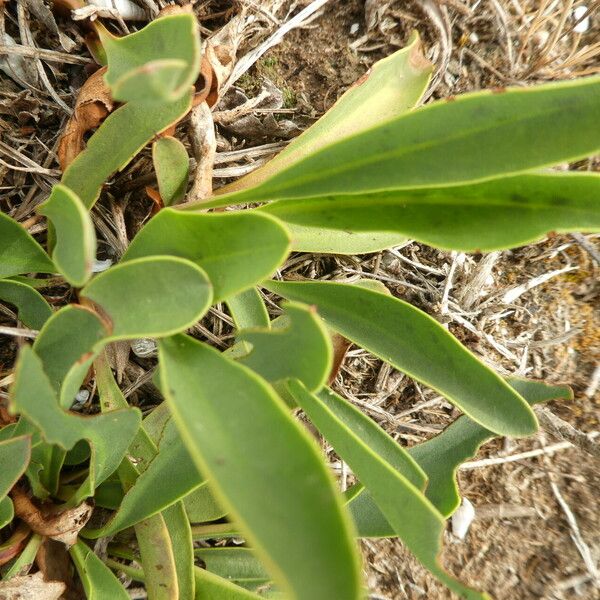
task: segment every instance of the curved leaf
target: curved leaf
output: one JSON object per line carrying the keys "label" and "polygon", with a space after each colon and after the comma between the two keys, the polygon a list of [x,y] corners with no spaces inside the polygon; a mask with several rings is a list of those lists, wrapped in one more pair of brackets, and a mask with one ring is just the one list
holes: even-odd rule
{"label": "curved leaf", "polygon": [[358,563],[346,518],[341,509],[332,479],[319,457],[316,447],[299,425],[290,417],[283,403],[266,383],[248,369],[229,360],[213,349],[186,336],[176,336],[159,342],[161,387],[184,440],[198,467],[214,485],[219,501],[231,510],[245,535],[250,538],[270,572],[298,599],[324,600],[335,597],[351,599],[361,597]]}
{"label": "curved leaf", "polygon": [[152,150],[153,161],[156,173],[161,199],[166,207],[183,201],[188,183],[189,169],[189,157],[183,144],[174,137],[160,137],[153,145]]}
{"label": "curved leaf", "polygon": [[42,248],[28,233],[21,225],[7,215],[0,211],[0,278],[4,278],[25,273],[54,273],[57,269]]}
{"label": "curved leaf", "polygon": [[226,516],[226,512],[217,502],[209,487],[208,482],[204,481],[199,487],[185,497],[183,501],[186,512],[191,523],[203,523],[220,519]]}
{"label": "curved leaf", "polygon": [[[588,173],[556,173],[552,174],[528,174],[471,185],[432,189],[410,190],[276,202],[259,209],[283,220],[294,237],[298,230],[319,231],[321,226],[326,228],[321,235],[329,239],[329,230],[335,231],[352,245],[350,232],[360,232],[364,236],[383,236],[382,232],[395,232],[437,247],[465,251],[488,251],[512,247],[534,241],[551,231],[600,231],[600,205],[597,200],[600,190],[600,175]],[[293,249],[305,249],[294,242]]]}
{"label": "curved leaf", "polygon": [[204,208],[249,202],[432,187],[451,186],[522,173],[530,170],[592,155],[600,149],[600,121],[596,118],[600,108],[600,76],[524,88],[507,89],[500,93],[489,91],[466,94],[455,99],[436,102],[335,143],[290,166],[254,188],[227,195],[203,205]]}
{"label": "curved leaf", "polygon": [[444,519],[414,485],[386,461],[372,450],[340,420],[315,396],[309,392],[296,380],[291,380],[287,385],[295,400],[364,485],[368,487],[377,503],[393,527],[395,532],[423,565],[435,576],[449,588],[463,598],[471,600],[483,600],[486,595],[467,588],[447,573],[438,562],[438,557],[444,525]]}
{"label": "curved leaf", "polygon": [[37,330],[41,329],[44,324],[52,315],[52,309],[41,294],[31,287],[25,284],[11,280],[0,280],[0,300],[11,304],[17,307],[18,315],[19,320],[26,326]]}
{"label": "curved leaf", "polygon": [[173,551],[178,584],[179,599],[195,598],[194,558],[193,543],[190,524],[182,503],[179,502],[174,504],[162,512],[163,520],[164,518],[168,530]]}
{"label": "curved leaf", "polygon": [[31,455],[31,436],[21,436],[8,439],[0,442],[0,501],[4,498],[23,474],[29,463]]}
{"label": "curved leaf", "polygon": [[214,287],[214,303],[222,300],[254,285],[272,274],[286,257],[289,249],[289,236],[275,218],[249,213],[230,213],[212,214],[183,212],[173,209],[164,209],[146,224],[134,239],[123,257],[123,261],[149,256],[162,255],[176,256],[190,260],[205,270]]}
{"label": "curved leaf", "polygon": [[310,282],[270,282],[264,284],[266,288],[290,299],[315,305],[328,326],[410,376],[438,391],[475,421],[500,434],[515,436],[530,435],[538,429],[535,416],[525,401],[499,376],[481,362],[430,316],[409,304],[386,294],[382,294],[360,286],[336,283]]}
{"label": "curved leaf", "polygon": [[94,227],[91,218],[82,202],[75,193],[63,185],[57,184],[53,188],[50,198],[38,207],[37,211],[51,220],[56,233],[56,243],[52,253],[52,257],[55,265],[69,283],[75,287],[81,287],[90,277],[93,263],[96,253],[96,239]]}
{"label": "curved leaf", "polygon": [[1,529],[12,522],[14,518],[14,507],[12,501],[8,496],[3,496],[5,497],[0,498],[0,529]]}
{"label": "curved leaf", "polygon": [[203,316],[210,306],[212,298],[212,287],[203,270],[190,261],[175,257],[156,256],[124,262],[96,276],[81,292],[81,296],[90,299],[99,305],[110,325],[110,340],[165,336],[187,329]]}
{"label": "curved leaf", "polygon": [[226,302],[234,322],[235,326],[238,330],[250,328],[270,328],[270,323],[269,316],[263,300],[258,290],[254,287],[228,298]]}
{"label": "curved leaf", "polygon": [[250,368],[270,382],[275,383],[293,377],[301,381],[312,391],[318,390],[324,385],[331,370],[333,354],[330,337],[322,322],[310,307],[294,303],[285,303],[284,314],[273,321],[270,329],[241,330],[236,339],[251,343],[251,349],[247,355],[236,357],[238,362]]}
{"label": "curved leaf", "polygon": [[194,572],[196,584],[196,591],[195,600],[259,600],[263,597],[235,585],[227,580],[198,567],[194,567]]}

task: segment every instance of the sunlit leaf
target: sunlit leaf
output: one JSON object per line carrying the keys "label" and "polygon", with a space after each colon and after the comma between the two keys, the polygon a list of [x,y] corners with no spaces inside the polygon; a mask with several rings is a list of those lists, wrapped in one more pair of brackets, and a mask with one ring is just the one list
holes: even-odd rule
{"label": "sunlit leaf", "polygon": [[152,150],[153,161],[156,173],[161,199],[166,207],[181,202],[184,198],[188,181],[189,169],[189,157],[183,144],[174,137],[160,137],[153,145]]}
{"label": "sunlit leaf", "polygon": [[56,233],[56,243],[52,253],[52,257],[55,265],[69,283],[75,287],[81,287],[90,277],[94,259],[96,254],[96,239],[94,227],[91,218],[82,202],[74,192],[65,186],[58,184],[54,186],[51,197],[37,209],[40,214],[44,215],[50,219]]}
{"label": "sunlit leaf", "polygon": [[498,433],[514,436],[530,435],[538,429],[535,416],[525,401],[499,376],[481,362],[433,318],[409,304],[386,294],[381,294],[361,286],[324,282],[270,282],[264,284],[268,289],[290,299],[315,305],[328,326],[410,376],[438,391],[474,420]]}
{"label": "sunlit leaf", "polygon": [[175,257],[155,256],[121,263],[95,277],[81,292],[81,296],[93,301],[101,308],[103,316],[110,322],[110,340],[120,339],[165,336],[190,328],[209,308],[212,298],[212,288],[203,270],[190,261]]}
{"label": "sunlit leaf", "polygon": [[27,232],[22,226],[7,215],[0,211],[0,279],[24,273],[53,273],[57,270],[48,256],[41,247]]}
{"label": "sunlit leaf", "polygon": [[199,468],[209,478],[221,503],[232,513],[276,580],[297,599],[361,598],[358,564],[350,532],[331,478],[308,436],[292,418],[283,403],[266,383],[247,368],[233,362],[211,348],[186,336],[178,336],[160,341],[160,385],[184,440]]}
{"label": "sunlit leaf", "polygon": [[183,212],[173,209],[164,209],[150,221],[146,225],[134,239],[123,257],[124,261],[148,256],[163,255],[176,256],[190,260],[202,268],[206,272],[214,287],[214,302],[222,300],[254,285],[272,274],[285,258],[289,249],[289,236],[276,219],[262,215],[246,213],[228,213],[214,214]]}
{"label": "sunlit leaf", "polygon": [[[596,231],[600,229],[600,206],[597,200],[600,190],[600,175],[588,173],[557,173],[553,174],[528,174],[464,186],[372,193],[278,202],[267,205],[260,210],[282,219],[288,226],[293,236],[305,229],[316,232],[328,239],[330,230],[337,230],[337,235],[351,243],[352,234],[359,231],[364,236],[381,236],[383,232],[395,232],[437,247],[466,251],[488,251],[521,245],[535,240],[551,231]],[[293,249],[309,249],[299,247],[296,241]]]}
{"label": "sunlit leaf", "polygon": [[270,328],[270,323],[269,316],[264,303],[260,294],[256,288],[249,288],[249,289],[228,298],[226,302],[236,327],[238,330],[250,328]]}
{"label": "sunlit leaf", "polygon": [[416,557],[426,568],[449,588],[463,598],[471,600],[481,600],[487,596],[466,587],[444,570],[438,562],[438,558],[445,521],[432,505],[414,485],[383,458],[366,445],[362,438],[358,436],[329,410],[325,404],[312,394],[297,380],[291,380],[287,385],[296,401],[340,456],[350,467],[359,479],[371,492],[379,507],[393,526],[395,532]]}
{"label": "sunlit leaf", "polygon": [[436,102],[332,144],[279,172],[256,187],[221,197],[213,202],[203,204],[204,208],[255,201],[262,201],[456,185],[486,180],[505,175],[512,175],[594,154],[600,149],[600,122],[597,117],[600,107],[600,76],[542,85],[531,88],[514,88],[499,93],[488,91],[470,93],[451,100]]}
{"label": "sunlit leaf", "polygon": [[18,316],[19,320],[27,327],[40,330],[44,324],[52,314],[52,309],[40,293],[31,287],[19,282],[11,280],[0,280],[0,301],[7,302],[13,305],[17,308]]}

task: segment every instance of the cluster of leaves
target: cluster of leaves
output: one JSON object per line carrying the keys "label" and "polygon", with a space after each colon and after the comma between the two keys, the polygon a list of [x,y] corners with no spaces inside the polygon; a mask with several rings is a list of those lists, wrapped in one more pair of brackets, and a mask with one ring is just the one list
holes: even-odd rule
{"label": "cluster of leaves", "polygon": [[[535,88],[472,94],[414,110],[428,84],[431,69],[414,38],[408,47],[376,65],[367,79],[351,90],[316,124],[267,165],[198,206],[168,207],[184,200],[189,161],[184,146],[172,136],[155,137],[183,117],[190,108],[201,56],[195,17],[186,13],[165,16],[123,39],[100,35],[108,63],[105,80],[118,107],[108,116],[38,211],[49,219],[49,256],[20,224],[0,214],[0,299],[14,306],[23,325],[39,331],[34,344],[21,346],[8,401],[13,417],[0,428],[0,527],[13,534],[0,546],[3,586],[28,569],[44,536],[54,536],[38,512],[51,504],[55,518],[93,502],[111,513],[104,523],[79,527],[69,539],[71,557],[88,597],[128,598],[113,570],[145,583],[150,599],[238,599],[282,596],[308,600],[364,597],[355,537],[398,536],[432,574],[463,598],[480,599],[487,596],[464,586],[439,566],[438,557],[445,520],[459,505],[455,469],[493,435],[526,436],[537,430],[532,404],[570,395],[568,388],[498,376],[431,317],[372,283],[288,282],[268,279],[292,250],[345,253],[368,252],[396,245],[408,237],[442,248],[483,251],[520,245],[553,230],[600,230],[599,175],[545,171],[540,168],[588,156],[600,148],[600,78],[593,78]],[[326,386],[333,371],[332,335],[342,336],[443,395],[464,414],[438,436],[407,451],[357,409]],[[117,266],[91,277],[97,242],[89,213],[105,181],[151,142],[163,208],[140,230]],[[106,352],[111,343],[139,338],[158,339],[159,359],[155,380],[165,401],[145,416],[130,406],[115,381]],[[236,344],[222,353],[184,333],[217,302],[225,302],[237,328]],[[341,495],[317,445],[293,414],[300,407],[357,477],[358,482]],[[77,301],[54,311],[39,292],[49,281],[31,274],[57,274],[77,289]],[[85,416],[69,409],[87,376],[96,379],[100,413]],[[286,299],[282,316],[270,321],[257,285]],[[248,547],[196,547],[195,540],[244,537]],[[91,541],[110,535],[105,561],[91,551]],[[207,212],[226,205],[239,210]]]}

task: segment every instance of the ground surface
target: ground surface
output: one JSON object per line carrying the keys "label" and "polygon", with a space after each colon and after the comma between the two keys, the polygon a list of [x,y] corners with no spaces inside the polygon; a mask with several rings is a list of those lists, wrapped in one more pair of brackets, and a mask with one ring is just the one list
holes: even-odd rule
{"label": "ground surface", "polygon": [[[591,385],[600,360],[600,237],[555,236],[529,247],[484,257],[447,254],[412,243],[390,252],[361,257],[293,256],[284,272],[288,277],[343,278],[365,276],[382,280],[394,294],[412,302],[447,324],[455,335],[500,371],[572,384],[576,400],[551,406],[555,413],[586,433],[600,429],[600,393]],[[596,9],[587,33],[573,34],[571,12],[576,3],[565,0],[447,0],[440,2],[361,0],[331,0],[312,23],[288,33],[281,44],[266,53],[238,83],[240,93],[253,98],[272,83],[282,94],[273,111],[278,123],[288,120],[302,129],[318,117],[375,61],[405,44],[412,29],[420,31],[428,55],[440,70],[431,96],[442,97],[481,88],[572,77],[599,70],[598,46],[600,18]],[[462,494],[475,505],[477,517],[464,542],[447,533],[443,561],[454,574],[500,599],[600,598],[600,594],[573,540],[573,530],[555,490],[572,511],[595,565],[600,561],[600,465],[574,448],[459,473]],[[27,58],[22,66],[42,91],[40,95],[0,74],[0,200],[3,209],[27,222],[33,232],[43,232],[43,225],[28,220],[59,175],[53,152],[68,113],[33,72],[35,60]],[[335,386],[407,446],[428,438],[456,416],[434,393],[421,388],[358,349],[350,349]],[[368,540],[363,544],[372,598],[450,598],[395,540]],[[94,214],[106,258],[117,258],[124,235],[130,238],[152,206],[132,181],[142,180],[151,167],[144,155],[116,179]],[[269,108],[257,115],[264,126],[258,133],[218,124],[220,153],[278,142],[294,132],[289,123],[277,129],[265,122]],[[56,95],[70,107],[88,66],[53,61],[44,64]],[[291,3],[273,0],[261,3],[263,20],[241,44],[238,57],[251,50],[277,29]],[[257,2],[198,1],[195,5],[207,34],[219,28],[245,4],[250,14]],[[477,458],[514,455],[554,444],[557,440],[544,432],[530,440],[506,443],[499,439],[486,445]],[[29,25],[38,46],[63,51],[52,32],[32,18]],[[151,363],[133,356],[124,375],[125,384],[138,385]],[[216,317],[205,322],[198,333],[219,344],[228,328]],[[19,39],[18,13],[13,5],[3,9],[5,30]],[[0,368],[8,369],[14,357],[15,345],[1,338]],[[550,279],[506,301],[506,292],[544,275]],[[58,22],[63,32],[78,41],[77,26],[64,20]],[[254,160],[250,151],[246,163],[218,165],[244,169]],[[598,170],[600,162],[587,161],[576,168]],[[221,171],[214,183],[219,186],[232,171]],[[108,200],[123,193],[126,199],[115,207]],[[63,289],[56,289],[56,304],[67,300]],[[148,400],[154,389],[142,386]]]}

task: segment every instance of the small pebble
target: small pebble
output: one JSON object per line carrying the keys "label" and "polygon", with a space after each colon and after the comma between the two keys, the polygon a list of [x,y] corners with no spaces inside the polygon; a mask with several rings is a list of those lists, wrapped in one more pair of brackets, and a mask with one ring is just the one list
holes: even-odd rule
{"label": "small pebble", "polygon": [[350,28],[350,33],[351,35],[355,35],[358,33],[360,25],[358,24],[360,23],[353,23]]}
{"label": "small pebble", "polygon": [[461,504],[452,516],[452,532],[454,536],[461,540],[463,540],[468,532],[469,528],[475,517],[475,510],[471,502],[465,497],[463,497]]}
{"label": "small pebble", "polygon": [[588,11],[588,7],[583,5],[575,8],[573,12],[573,17],[576,22],[587,14],[581,21],[576,24],[573,30],[577,33],[583,33],[587,32],[590,27],[590,19]]}

